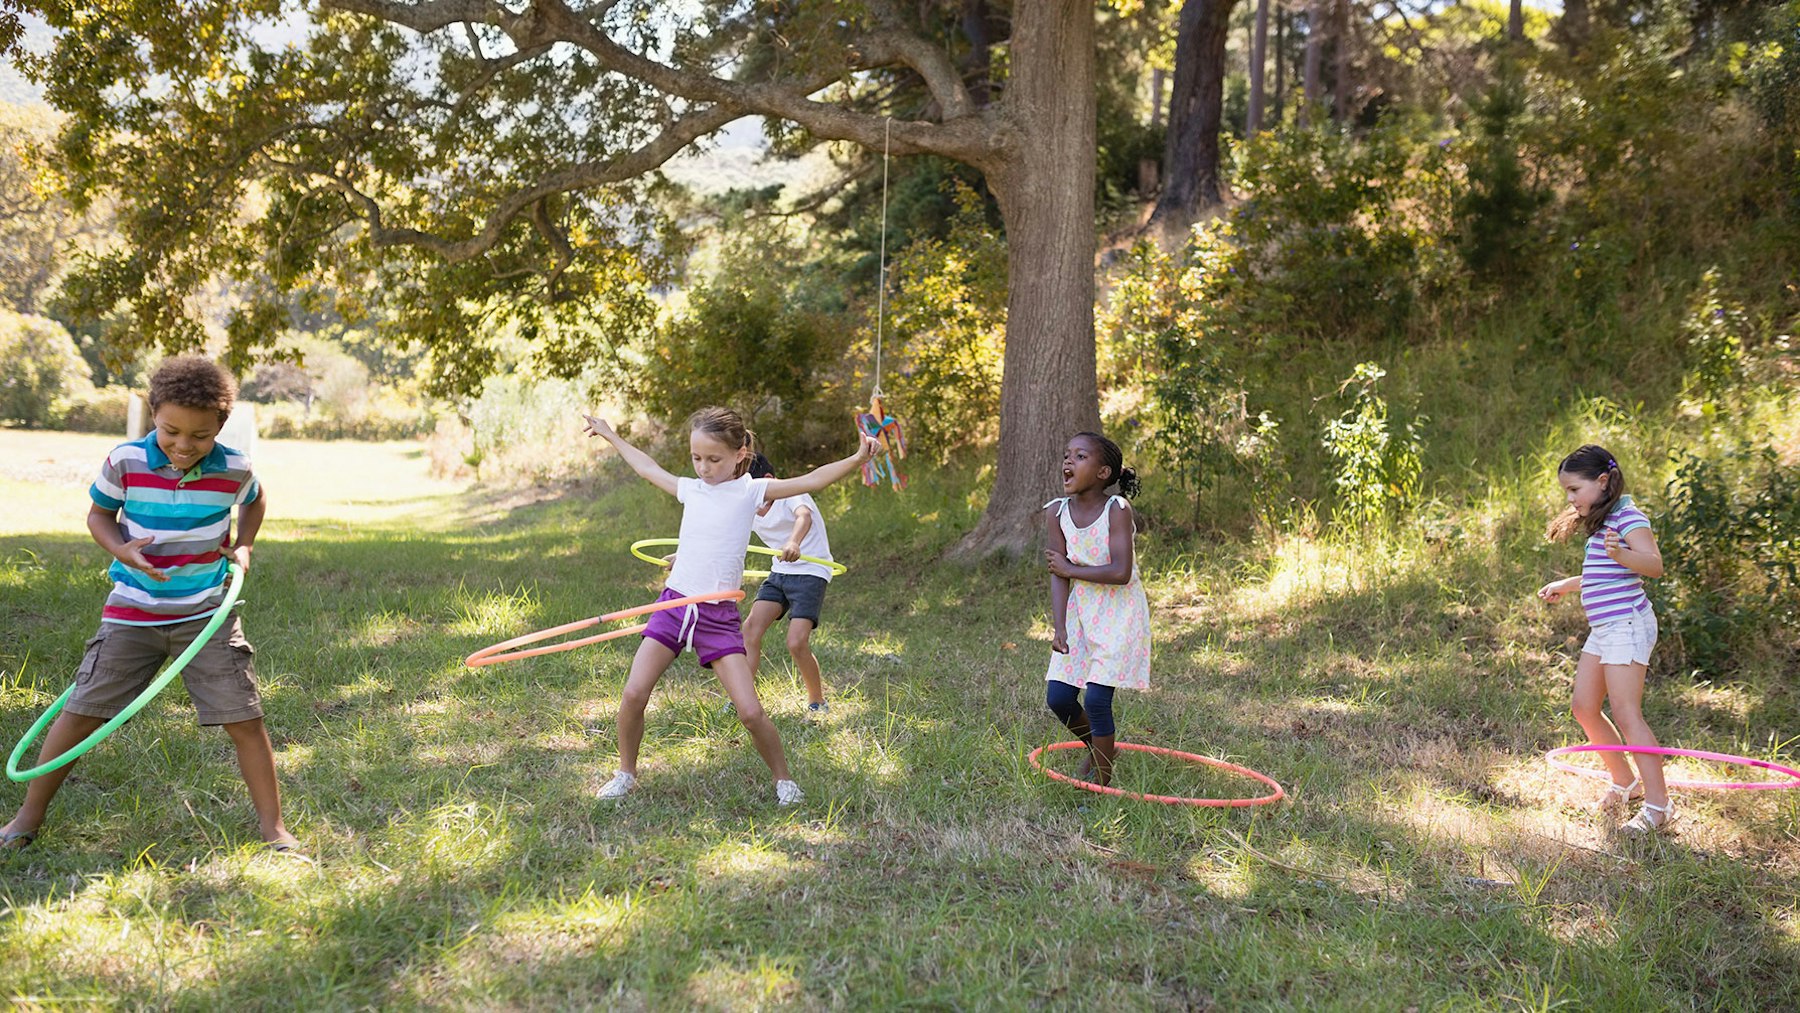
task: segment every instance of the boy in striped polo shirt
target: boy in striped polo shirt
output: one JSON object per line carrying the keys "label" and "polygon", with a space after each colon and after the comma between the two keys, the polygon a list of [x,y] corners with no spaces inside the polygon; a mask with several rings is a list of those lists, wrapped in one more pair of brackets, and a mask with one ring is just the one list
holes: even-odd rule
{"label": "boy in striped polo shirt", "polygon": [[[108,573],[114,581],[97,634],[89,641],[76,677],[77,687],[46,736],[38,762],[53,760],[124,709],[169,661],[186,650],[222,603],[230,563],[248,571],[253,543],[266,511],[266,500],[245,456],[215,442],[236,398],[236,381],[218,365],[198,355],[169,359],[152,375],[149,393],[154,429],[147,437],[112,449],[92,487],[87,526],[94,540],[115,558]],[[238,763],[258,816],[262,839],[277,851],[291,851],[299,844],[283,824],[271,742],[265,729],[252,664],[252,650],[235,615],[221,626],[181,673],[202,725],[222,725],[236,748]],[[22,848],[33,842],[51,800],[73,764],[31,780],[22,808],[0,832],[0,848]],[[231,539],[232,507],[238,510],[237,538]]]}

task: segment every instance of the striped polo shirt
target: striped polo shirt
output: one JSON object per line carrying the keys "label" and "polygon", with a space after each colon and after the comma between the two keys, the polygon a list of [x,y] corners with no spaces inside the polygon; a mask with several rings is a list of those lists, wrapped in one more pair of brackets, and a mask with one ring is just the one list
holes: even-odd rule
{"label": "striped polo shirt", "polygon": [[93,502],[103,509],[116,511],[125,539],[154,538],[142,551],[145,559],[170,577],[161,583],[115,560],[108,571],[115,583],[103,609],[103,622],[145,626],[177,623],[210,616],[222,602],[230,558],[225,552],[230,537],[232,508],[259,499],[260,488],[247,457],[218,443],[200,463],[184,473],[172,465],[152,432],[142,439],[118,445],[110,452],[89,492]]}
{"label": "striped polo shirt", "polygon": [[1608,530],[1616,531],[1622,540],[1629,531],[1650,528],[1648,518],[1634,506],[1631,496],[1622,496],[1601,526],[1587,541],[1581,577],[1581,601],[1590,625],[1596,625],[1629,617],[1639,610],[1649,608],[1649,603],[1640,575],[1607,556],[1604,536]]}

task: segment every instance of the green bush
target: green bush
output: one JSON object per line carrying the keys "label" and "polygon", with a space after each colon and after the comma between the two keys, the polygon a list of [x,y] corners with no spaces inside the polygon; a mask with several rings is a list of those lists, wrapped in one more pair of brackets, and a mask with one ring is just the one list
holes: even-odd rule
{"label": "green bush", "polygon": [[840,454],[851,445],[853,431],[839,372],[852,333],[841,314],[840,294],[806,271],[777,269],[801,261],[792,239],[776,227],[746,225],[734,231],[720,256],[721,268],[713,277],[690,290],[685,307],[664,324],[644,353],[649,362],[631,379],[639,404],[653,417],[673,427],[696,409],[712,403],[741,411],[779,468],[790,470]]}
{"label": "green bush", "polygon": [[1337,465],[1333,483],[1338,495],[1335,517],[1359,528],[1397,516],[1400,510],[1417,502],[1421,489],[1424,416],[1416,416],[1399,425],[1391,422],[1389,404],[1375,389],[1387,372],[1374,362],[1359,363],[1340,387],[1340,394],[1354,390],[1351,407],[1341,415],[1327,422],[1322,442]]}
{"label": "green bush", "polygon": [[906,421],[910,452],[943,464],[957,448],[991,441],[997,437],[1007,295],[1007,249],[999,230],[987,220],[980,195],[962,183],[953,184],[957,207],[945,237],[914,240],[890,264],[893,294],[888,305],[883,382],[890,410]]}
{"label": "green bush", "polygon": [[72,431],[112,434],[122,436],[127,432],[129,402],[135,390],[125,386],[107,386],[93,389],[73,396],[66,402],[60,418],[60,428]]}
{"label": "green bush", "polygon": [[1676,472],[1666,489],[1668,506],[1660,525],[1659,544],[1665,558],[1666,578],[1651,585],[1682,661],[1701,676],[1728,674],[1765,653],[1800,621],[1800,476],[1770,447],[1739,440],[1732,448],[1711,458],[1688,450],[1676,455]]}
{"label": "green bush", "polygon": [[406,414],[368,413],[356,416],[334,416],[316,412],[309,417],[299,404],[282,403],[257,405],[257,428],[260,438],[276,439],[388,441],[418,438],[429,434],[433,427],[433,416],[427,411]]}
{"label": "green bush", "polygon": [[1215,492],[1233,478],[1262,479],[1275,456],[1278,424],[1266,411],[1252,415],[1243,378],[1226,364],[1230,350],[1209,330],[1220,261],[1229,256],[1220,245],[1198,242],[1180,257],[1164,254],[1150,241],[1141,241],[1130,251],[1124,273],[1114,279],[1110,296],[1097,315],[1096,328],[1102,350],[1102,380],[1112,394],[1141,389],[1143,402],[1127,413],[1127,428],[1142,427],[1136,443],[1150,452],[1187,496],[1194,523],[1200,522],[1203,492]]}
{"label": "green bush", "polygon": [[83,395],[93,387],[81,353],[66,330],[52,319],[0,309],[0,422],[36,427],[52,427],[60,423],[62,408],[71,396]]}
{"label": "green bush", "polygon": [[1245,344],[1268,341],[1276,351],[1290,339],[1336,339],[1393,335],[1403,332],[1417,298],[1459,270],[1448,242],[1452,193],[1444,146],[1424,142],[1405,124],[1384,124],[1358,137],[1330,126],[1259,134],[1239,147],[1234,185],[1245,197],[1224,227],[1203,231],[1195,241],[1204,247],[1228,244],[1231,255],[1218,258],[1219,270],[1235,278],[1209,278],[1219,297],[1229,297],[1213,320],[1229,332],[1217,336]]}

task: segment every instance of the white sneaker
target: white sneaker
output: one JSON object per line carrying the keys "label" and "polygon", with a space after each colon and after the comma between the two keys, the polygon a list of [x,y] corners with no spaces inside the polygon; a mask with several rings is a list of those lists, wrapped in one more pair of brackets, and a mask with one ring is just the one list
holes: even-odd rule
{"label": "white sneaker", "polygon": [[612,800],[621,799],[634,790],[638,782],[636,775],[617,769],[614,775],[597,793],[597,798],[604,800]]}
{"label": "white sneaker", "polygon": [[804,793],[794,780],[777,780],[776,785],[776,790],[778,805],[783,806],[792,806],[804,801],[805,797]]}

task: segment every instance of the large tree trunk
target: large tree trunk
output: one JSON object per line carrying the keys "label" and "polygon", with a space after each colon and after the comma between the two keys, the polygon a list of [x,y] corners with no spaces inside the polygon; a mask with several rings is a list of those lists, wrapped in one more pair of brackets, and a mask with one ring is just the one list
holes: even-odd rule
{"label": "large tree trunk", "polygon": [[1522,0],[1510,0],[1508,17],[1507,34],[1508,39],[1514,42],[1521,42],[1524,38]]}
{"label": "large tree trunk", "polygon": [[1562,17],[1558,21],[1555,33],[1569,55],[1574,56],[1583,49],[1589,37],[1591,30],[1589,0],[1564,0]]}
{"label": "large tree trunk", "polygon": [[1263,128],[1265,90],[1264,77],[1266,62],[1270,0],[1257,0],[1250,57],[1249,76],[1249,99],[1246,135],[1253,135]]}
{"label": "large tree trunk", "polygon": [[1333,38],[1335,59],[1333,101],[1335,119],[1346,123],[1352,115],[1353,89],[1351,70],[1352,43],[1350,31],[1350,0],[1335,0]]}
{"label": "large tree trunk", "polygon": [[1310,124],[1320,96],[1323,44],[1326,33],[1325,20],[1325,0],[1311,0],[1307,10],[1307,33],[1303,63],[1303,88],[1301,118],[1302,124]]}
{"label": "large tree trunk", "polygon": [[1094,205],[1096,133],[1094,6],[1092,0],[1038,0],[1014,6],[1010,77],[999,104],[1014,133],[1007,152],[985,168],[987,182],[1000,207],[1006,229],[1010,277],[995,484],[980,524],[958,545],[955,554],[971,558],[998,552],[1022,554],[1040,543],[1042,505],[1060,489],[1060,453],[1070,435],[1099,425],[1094,329]]}
{"label": "large tree trunk", "polygon": [[1187,0],[1180,13],[1168,129],[1165,142],[1163,189],[1148,225],[1169,239],[1186,232],[1204,207],[1222,203],[1219,136],[1221,126],[1225,55],[1230,16],[1237,0]]}

